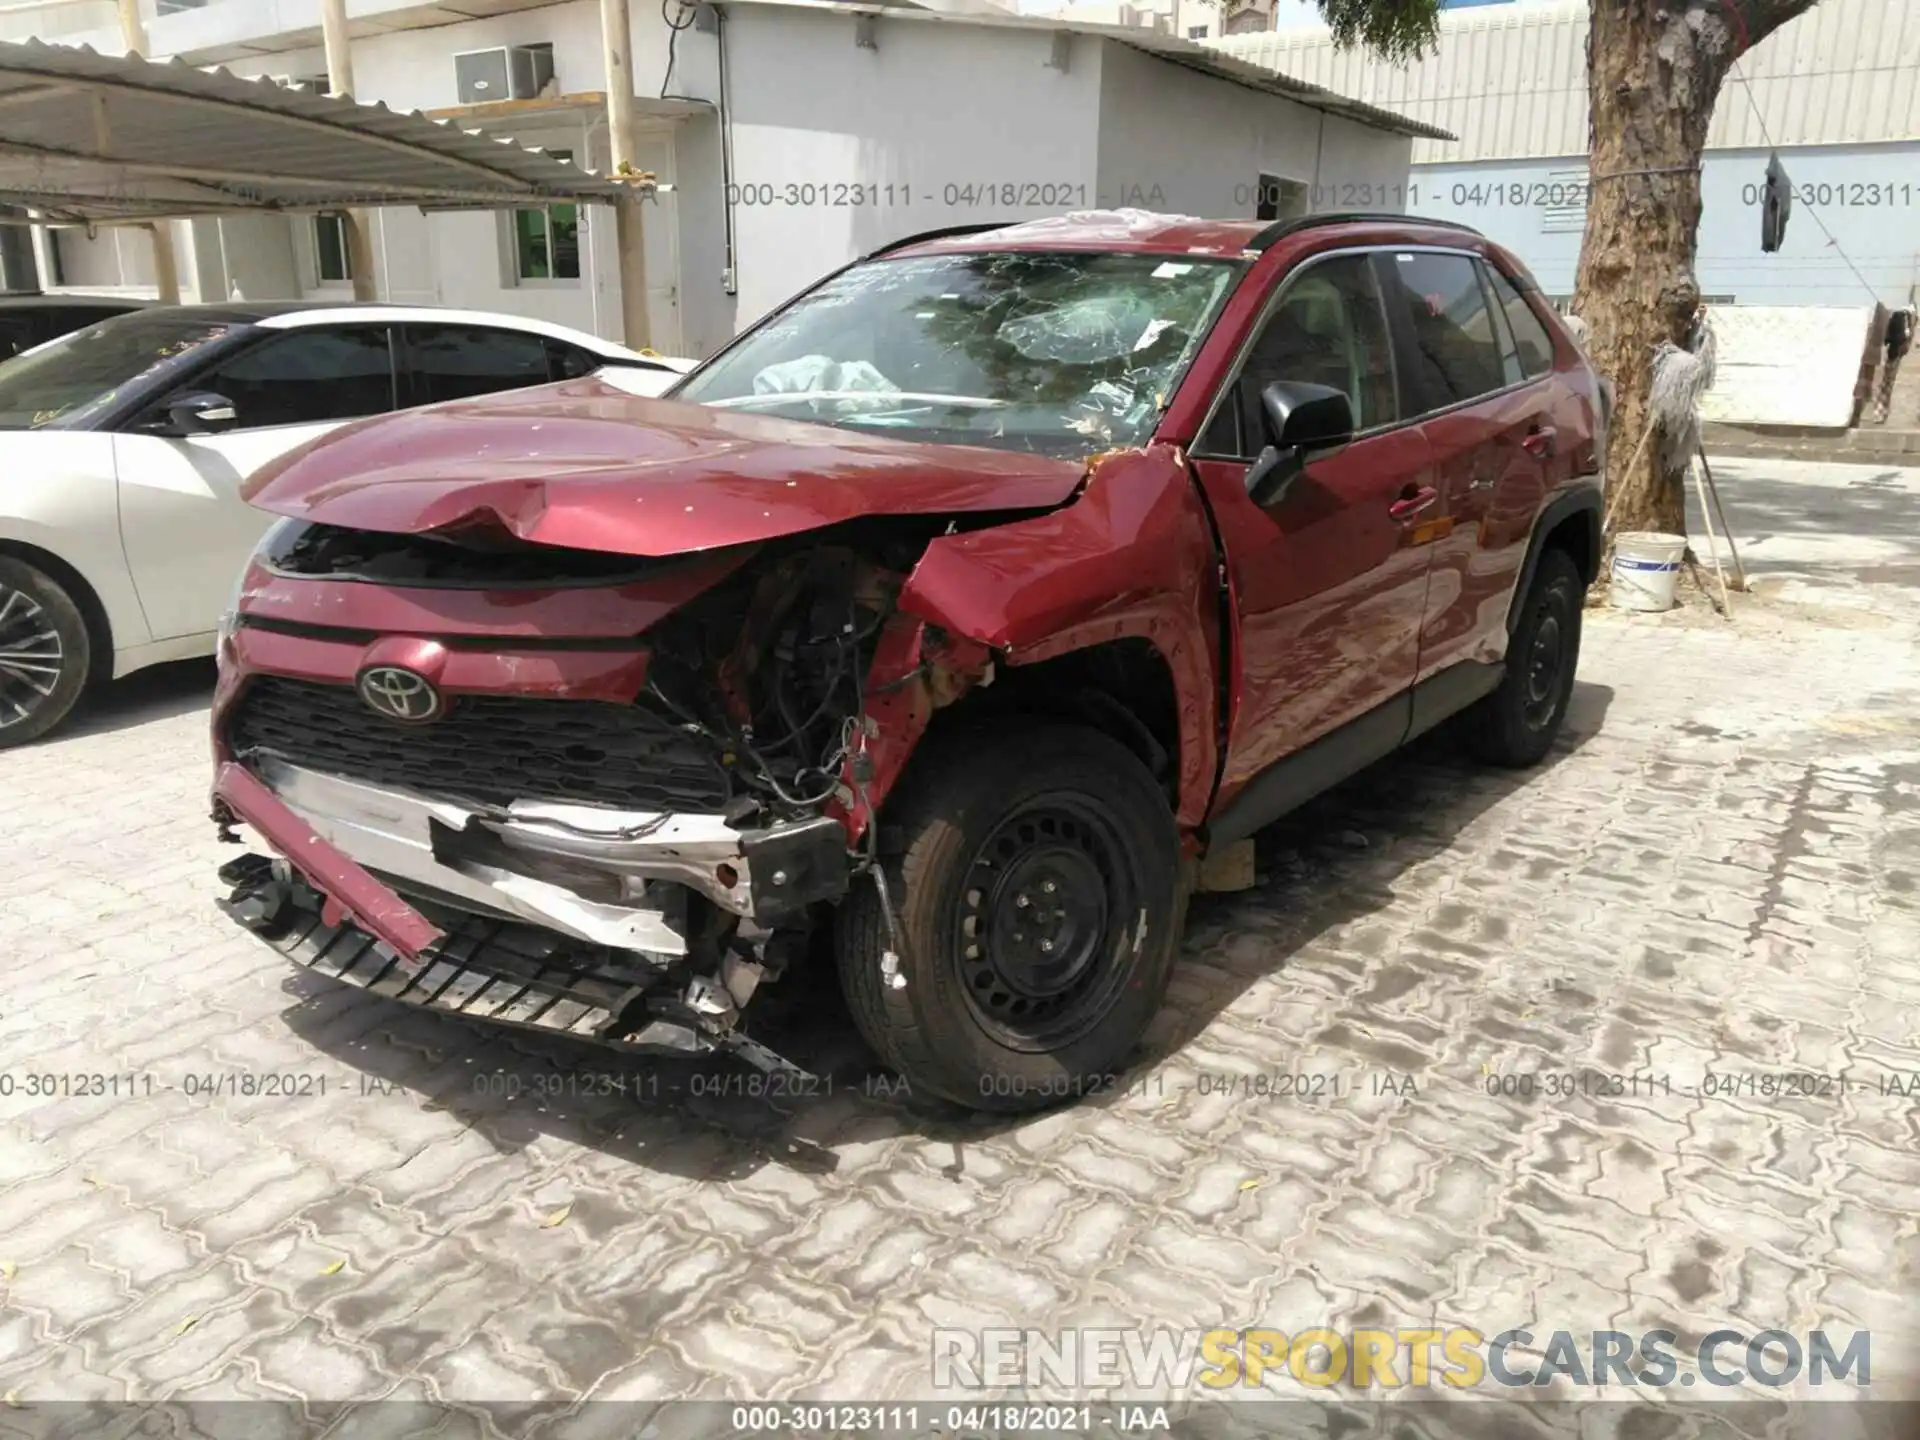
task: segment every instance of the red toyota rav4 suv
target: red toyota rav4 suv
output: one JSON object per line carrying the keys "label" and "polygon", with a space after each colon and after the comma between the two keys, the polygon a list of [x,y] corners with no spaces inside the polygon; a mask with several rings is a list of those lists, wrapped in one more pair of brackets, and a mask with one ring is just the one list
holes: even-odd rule
{"label": "red toyota rav4 suv", "polygon": [[270,849],[223,866],[227,913],[304,965],[398,1000],[655,1053],[728,1052],[796,1084],[805,1074],[751,1034],[756,989],[833,963],[860,1031],[915,1087],[983,1109],[1026,1109],[1097,1084],[1124,1065],[1166,987],[1198,862],[1459,711],[1469,741],[1497,764],[1538,762],[1562,725],[1597,555],[1604,411],[1597,379],[1515,258],[1473,232],[1400,216],[1321,216],[1269,226],[1112,212],[914,237],[845,267],[754,326],[657,401],[595,378],[397,414],[338,431],[256,477],[252,502],[281,516],[242,577],[224,632],[214,722],[216,820],[229,840],[244,821]]}

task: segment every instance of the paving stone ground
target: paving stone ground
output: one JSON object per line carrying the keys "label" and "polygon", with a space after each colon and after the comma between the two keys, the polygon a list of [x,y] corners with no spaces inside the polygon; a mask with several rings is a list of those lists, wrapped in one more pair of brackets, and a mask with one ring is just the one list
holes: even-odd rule
{"label": "paving stone ground", "polygon": [[[247,1397],[331,1402],[379,1397],[523,1403],[692,1396],[871,1399],[928,1395],[933,1327],[1467,1326],[1495,1330],[1873,1331],[1873,1393],[1906,1394],[1920,1366],[1919,1100],[1891,1092],[1920,1068],[1920,472],[1732,460],[1717,467],[1760,589],[1729,625],[1701,607],[1654,618],[1592,610],[1567,737],[1545,766],[1521,775],[1480,771],[1434,741],[1341,789],[1261,838],[1257,889],[1196,900],[1183,960],[1148,1056],[1121,1089],[1035,1120],[984,1123],[919,1113],[839,1067],[837,1093],[781,1104],[687,1091],[712,1072],[628,1067],[395,1005],[293,970],[213,910],[220,848],[205,817],[207,668],[181,666],[127,683],[63,736],[0,759],[0,1418],[51,1400]],[[826,1054],[852,1046],[825,977],[802,983]],[[119,1094],[44,1096],[33,1076],[117,1075]]]}

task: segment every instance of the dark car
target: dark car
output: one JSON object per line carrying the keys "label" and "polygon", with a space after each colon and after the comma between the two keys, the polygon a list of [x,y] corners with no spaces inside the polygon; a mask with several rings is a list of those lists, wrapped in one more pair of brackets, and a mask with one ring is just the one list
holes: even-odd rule
{"label": "dark car", "polygon": [[115,297],[36,294],[0,294],[0,360],[16,355],[50,340],[125,313],[147,307],[148,301]]}
{"label": "dark car", "polygon": [[1326,216],[1268,226],[1116,212],[907,240],[843,269],[746,332],[661,399],[632,399],[595,378],[357,424],[260,472],[249,498],[281,518],[247,568],[223,642],[214,716],[215,817],[227,839],[243,821],[266,847],[224,866],[228,913],[304,965],[403,1001],[650,1052],[730,1052],[776,1075],[793,1072],[745,1019],[760,986],[818,983],[808,966],[832,963],[862,1034],[918,1091],[997,1111],[1030,1108],[1098,1088],[1124,1066],[1166,989],[1197,864],[1450,716],[1489,762],[1527,767],[1549,752],[1569,701],[1599,537],[1604,419],[1597,379],[1522,265],[1473,231],[1402,216]]}

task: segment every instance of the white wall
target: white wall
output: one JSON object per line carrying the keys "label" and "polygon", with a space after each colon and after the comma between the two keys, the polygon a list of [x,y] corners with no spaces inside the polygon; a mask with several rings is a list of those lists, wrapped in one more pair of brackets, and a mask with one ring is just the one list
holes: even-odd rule
{"label": "white wall", "polygon": [[[1713,151],[1705,157],[1702,180],[1703,202],[1696,271],[1702,292],[1756,305],[1868,305],[1875,298],[1892,307],[1910,302],[1920,271],[1920,143],[1794,148],[1779,153],[1797,194],[1782,250],[1769,256],[1761,251],[1758,188],[1765,179],[1766,151]],[[1585,187],[1586,156],[1565,159],[1423,166],[1414,170],[1415,212],[1469,224],[1521,255],[1547,293],[1572,293],[1582,237],[1578,221],[1556,234],[1551,213],[1538,202],[1566,196],[1569,182]],[[1836,250],[1819,222],[1839,241]]]}
{"label": "white wall", "polygon": [[[1306,183],[1316,197],[1336,197],[1313,208],[1404,208],[1383,198],[1404,193],[1410,165],[1411,139],[1373,130],[1286,99],[1240,88],[1119,44],[1108,43],[1103,57],[1098,183],[1102,203],[1211,217],[1252,217],[1256,211],[1261,173]],[[1366,205],[1340,204],[1336,182],[1352,191],[1380,192],[1382,199]]]}
{"label": "white wall", "polygon": [[[743,326],[831,269],[901,236],[946,225],[1020,219],[1095,205],[1102,41],[1076,38],[1065,73],[1047,67],[1049,32],[997,30],[883,17],[876,23],[877,50],[857,48],[852,17],[772,7],[737,6],[727,22],[736,174],[737,320]],[[680,38],[682,55],[711,47],[713,38],[689,31]],[[706,282],[690,269],[684,277],[689,295]]]}
{"label": "white wall", "polygon": [[177,256],[183,270],[182,299],[215,302],[232,298],[237,283],[241,297],[250,300],[286,297],[297,293],[296,254],[292,239],[293,220],[269,214],[196,219],[177,227]]}
{"label": "white wall", "polygon": [[[615,339],[622,333],[613,214],[603,206],[582,206],[582,275],[578,280],[514,281],[509,237],[501,215],[491,212],[423,213],[393,206],[371,212],[378,289],[383,298],[535,316]],[[370,36],[353,42],[354,83],[357,95],[399,110],[435,110],[458,104],[453,57],[459,52],[530,42],[552,43],[558,88],[566,94],[604,90],[598,7],[590,0],[573,2],[458,24]],[[653,338],[657,349],[685,349],[676,308],[678,259],[676,196],[647,206],[645,225]],[[569,151],[582,167],[605,170],[610,162],[604,114],[530,116],[519,124],[489,128],[526,145]],[[657,6],[631,5],[636,91],[656,94],[665,65],[664,31]],[[318,285],[308,219],[291,220],[299,296],[350,296],[350,285]],[[229,66],[241,75],[325,73],[323,51],[285,52]],[[673,136],[667,129],[646,128],[636,142],[638,162],[670,180],[675,172]]]}
{"label": "white wall", "polygon": [[[1129,205],[1218,216],[1252,215],[1258,174],[1344,176],[1385,186],[1404,179],[1410,142],[1182,68],[1097,37],[1075,37],[1064,71],[1051,67],[1052,32],[967,26],[883,15],[876,22],[877,49],[857,46],[853,17],[796,7],[731,5],[726,24],[734,179],[734,294],[728,293],[721,125],[709,114],[643,136],[639,157],[676,187],[647,211],[649,290],[656,345],[706,355],[746,324],[849,259],[903,236],[939,227]],[[372,212],[380,293],[392,299],[530,314],[615,337],[621,322],[610,210],[585,207],[582,278],[577,282],[511,283],[501,217],[486,213],[429,215],[395,208]],[[559,89],[572,93],[604,89],[596,0],[566,3],[455,24],[367,36],[353,43],[356,93],[398,109],[438,109],[456,104],[454,53],[539,40],[553,44]],[[231,221],[225,273],[196,223],[189,283],[212,299],[226,296],[237,274],[247,298],[347,296],[347,285],[318,286],[308,218],[250,220],[258,245],[237,262]],[[597,169],[606,167],[605,120],[589,115],[530,119],[510,131],[519,142],[568,149]],[[717,36],[690,28],[679,35],[670,93],[709,102],[719,99]],[[640,96],[658,95],[666,78],[666,33],[657,5],[632,0],[634,80]],[[309,49],[255,56],[230,67],[247,75],[323,73],[324,55]],[[97,245],[86,247],[85,272],[109,271]],[[134,265],[146,263],[144,240],[123,241]],[[157,54],[167,27],[154,26]]]}
{"label": "white wall", "polygon": [[127,227],[104,227],[89,239],[82,228],[64,228],[47,232],[58,252],[62,285],[92,290],[128,289],[153,294],[154,278],[151,241],[144,230]]}

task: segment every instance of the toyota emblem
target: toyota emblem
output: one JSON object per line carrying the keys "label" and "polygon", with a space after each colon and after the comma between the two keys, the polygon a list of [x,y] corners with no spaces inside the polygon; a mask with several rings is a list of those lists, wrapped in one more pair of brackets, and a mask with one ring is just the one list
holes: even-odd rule
{"label": "toyota emblem", "polygon": [[437,719],[444,707],[441,694],[425,677],[413,671],[396,667],[373,667],[362,672],[356,683],[357,692],[369,709],[389,719],[407,723],[423,723]]}

